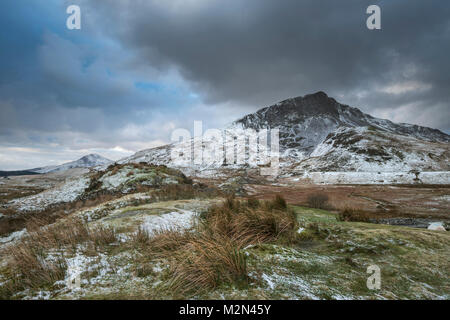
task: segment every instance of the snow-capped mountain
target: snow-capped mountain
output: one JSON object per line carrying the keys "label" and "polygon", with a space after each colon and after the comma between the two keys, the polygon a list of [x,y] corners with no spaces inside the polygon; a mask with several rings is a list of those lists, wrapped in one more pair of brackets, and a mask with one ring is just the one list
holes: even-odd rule
{"label": "snow-capped mountain", "polygon": [[[280,165],[283,175],[299,175],[303,172],[350,172],[354,171],[375,172],[407,172],[412,170],[425,171],[450,171],[450,136],[436,129],[408,124],[398,124],[388,120],[376,118],[362,112],[358,109],[339,103],[322,92],[286,100],[248,115],[234,122],[222,131],[224,137],[229,133],[249,128],[258,131],[265,129],[279,129]],[[201,162],[189,162],[180,165],[171,161],[171,154],[174,148],[183,149],[184,155],[191,155],[191,147],[200,144],[203,152],[225,148],[236,141],[223,139],[223,145],[217,146],[214,141],[206,139],[202,141],[194,140],[141,151],[130,157],[121,160],[120,163],[133,162],[144,162],[178,167],[187,173],[193,172],[204,172],[212,169],[249,167],[224,161],[205,164]],[[248,154],[253,146],[249,142],[246,150],[240,152]]]}
{"label": "snow-capped mountain", "polygon": [[362,112],[358,109],[338,103],[335,99],[328,97],[323,91],[313,94],[286,100],[248,115],[234,122],[232,126],[258,130],[264,128],[278,128],[280,132],[280,147],[284,152],[297,154],[301,153],[305,156],[309,156],[319,144],[323,142],[329,135],[340,127],[368,127],[374,130],[411,137],[426,141],[439,142],[450,142],[450,136],[438,130],[416,125],[404,124],[397,124],[387,120],[376,118]]}
{"label": "snow-capped mountain", "polygon": [[32,172],[39,173],[43,174],[44,173],[56,172],[68,170],[74,168],[89,168],[99,166],[106,165],[112,162],[112,161],[108,159],[97,154],[89,154],[77,160],[60,165],[37,168],[26,170]]}
{"label": "snow-capped mountain", "polygon": [[309,156],[300,161],[290,158],[291,165],[286,171],[292,174],[310,171],[321,172],[351,171],[366,172],[407,172],[412,170],[429,172],[434,171],[449,171],[450,148],[448,142],[429,141],[416,138],[412,135],[405,135],[368,127],[348,127],[342,126],[331,133],[317,146]]}

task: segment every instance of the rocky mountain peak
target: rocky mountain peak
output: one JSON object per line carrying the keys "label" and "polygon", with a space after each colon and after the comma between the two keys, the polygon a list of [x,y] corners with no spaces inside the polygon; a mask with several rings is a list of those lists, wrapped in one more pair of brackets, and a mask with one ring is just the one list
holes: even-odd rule
{"label": "rocky mountain peak", "polygon": [[[279,129],[279,147],[282,166],[288,173],[294,169],[299,173],[310,170],[329,171],[356,171],[361,170],[370,171],[407,171],[414,169],[435,171],[448,170],[448,146],[450,136],[436,129],[402,123],[398,124],[388,120],[376,118],[357,109],[340,103],[323,92],[319,92],[285,100],[247,115],[223,129],[230,131],[237,129],[252,129],[258,131],[262,129]],[[162,147],[139,151],[135,155],[119,160],[119,163],[142,162],[157,164],[169,164],[172,145],[167,145]],[[205,172],[215,166],[219,168],[224,163],[198,165],[192,164],[185,167],[186,173],[198,170]],[[213,150],[215,141],[203,141],[203,149]],[[190,143],[183,146],[192,147]]]}
{"label": "rocky mountain peak", "polygon": [[46,173],[63,171],[75,168],[87,168],[94,167],[111,163],[111,160],[108,159],[97,154],[89,154],[77,160],[70,162],[65,163],[61,165],[36,168],[28,170],[29,171],[37,173]]}
{"label": "rocky mountain peak", "polygon": [[280,146],[282,150],[302,154],[308,156],[318,144],[325,140],[328,135],[340,127],[348,127],[352,128],[363,127],[368,127],[387,132],[414,137],[425,141],[450,142],[450,137],[438,130],[416,125],[402,124],[397,124],[388,120],[376,118],[363,112],[357,108],[352,107],[340,103],[323,92],[319,92],[285,100],[269,107],[261,109],[254,113],[247,115],[233,123],[232,127],[250,128],[256,130],[267,128],[278,128],[280,132]]}
{"label": "rocky mountain peak", "polygon": [[309,117],[324,117],[334,119],[338,122],[339,114],[343,109],[351,109],[350,107],[341,105],[334,99],[329,97],[326,93],[320,91],[316,93],[288,99],[271,106],[261,109],[253,114],[250,114],[234,122],[234,125],[257,129],[265,127],[270,127],[289,126],[303,121]]}
{"label": "rocky mountain peak", "polygon": [[98,154],[89,154],[85,156],[84,156],[78,160],[77,161],[81,163],[90,164],[96,164],[94,165],[100,164],[112,162],[110,160]]}

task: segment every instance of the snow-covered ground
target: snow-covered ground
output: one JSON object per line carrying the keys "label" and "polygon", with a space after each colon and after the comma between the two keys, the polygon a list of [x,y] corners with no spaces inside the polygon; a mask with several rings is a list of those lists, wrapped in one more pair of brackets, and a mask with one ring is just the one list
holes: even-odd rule
{"label": "snow-covered ground", "polygon": [[[425,172],[435,172],[449,171],[449,148],[450,136],[435,129],[406,124],[397,124],[387,120],[375,118],[356,109],[339,103],[322,92],[314,94],[286,100],[248,115],[234,122],[225,129],[218,131],[222,139],[210,136],[203,137],[203,141],[197,138],[182,142],[140,151],[130,157],[122,159],[119,163],[137,163],[142,162],[161,164],[180,169],[183,173],[200,177],[215,177],[222,173],[222,169],[235,169],[258,168],[270,161],[250,161],[263,158],[266,152],[261,143],[256,148],[256,132],[270,128],[279,130],[280,168],[283,176],[300,175],[304,172],[386,172],[394,173],[382,180],[391,181],[401,179],[411,183],[409,177],[401,177],[402,173],[414,170]],[[448,184],[447,176],[441,178],[425,173],[423,183]],[[366,181],[356,183],[370,183],[379,178],[371,174],[363,175],[358,180],[367,177]],[[178,161],[173,161],[173,155],[182,155]],[[195,159],[189,159],[194,150]],[[245,158],[243,164],[237,159]],[[244,134],[240,133],[243,129],[248,131]],[[348,179],[355,180],[350,174]],[[232,135],[233,139],[226,139]],[[255,134],[249,134],[253,130]]]}
{"label": "snow-covered ground", "polygon": [[25,235],[27,234],[26,229],[22,229],[24,230],[17,231],[12,233],[7,236],[3,237],[0,237],[0,244],[3,244],[12,242],[20,239]]}
{"label": "snow-covered ground", "polygon": [[27,170],[34,172],[43,174],[53,172],[59,172],[64,171],[75,168],[89,168],[104,165],[109,165],[112,161],[97,154],[89,154],[77,160],[60,165],[43,167],[42,168],[38,168]]}
{"label": "snow-covered ground", "polygon": [[100,180],[102,183],[102,188],[106,189],[107,190],[114,190],[118,188],[123,184],[130,180],[130,177],[128,177],[128,174],[133,171],[131,167],[127,168],[125,167],[120,170],[116,173],[115,174],[111,174],[111,172],[109,172],[103,176]]}
{"label": "snow-covered ground", "polygon": [[406,172],[306,172],[303,176],[292,178],[293,181],[303,181],[316,184],[416,184],[420,183],[425,184],[450,184],[450,171],[444,172],[421,172],[418,176],[419,182],[414,173]]}
{"label": "snow-covered ground", "polygon": [[149,234],[164,230],[184,230],[188,229],[192,227],[194,222],[195,213],[186,209],[181,212],[172,212],[165,214],[159,215],[155,215],[147,216],[142,226]]}
{"label": "snow-covered ground", "polygon": [[71,202],[75,200],[84,192],[90,181],[89,177],[85,176],[74,178],[68,180],[62,185],[56,188],[50,189],[38,194],[22,198],[16,199],[11,201],[10,204],[17,206],[19,211],[41,211],[53,204]]}

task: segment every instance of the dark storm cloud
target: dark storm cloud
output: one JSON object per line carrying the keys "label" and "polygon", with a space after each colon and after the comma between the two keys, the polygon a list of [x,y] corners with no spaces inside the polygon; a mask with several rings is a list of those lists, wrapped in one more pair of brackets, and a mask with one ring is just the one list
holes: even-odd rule
{"label": "dark storm cloud", "polygon": [[[205,127],[219,127],[239,116],[284,99],[322,90],[340,101],[360,108],[369,113],[396,121],[422,124],[450,132],[450,58],[450,3],[445,0],[398,0],[394,1],[362,0],[166,0],[114,0],[109,1],[75,0],[68,1],[52,0],[2,0],[0,6],[0,168],[20,168],[44,165],[52,158],[65,159],[65,154],[78,155],[95,150],[118,150],[117,156],[168,141],[174,127],[191,128],[193,119],[205,121]],[[68,4],[80,4],[82,13],[82,30],[70,31],[65,28],[66,8]],[[371,4],[379,4],[382,10],[382,31],[371,31],[366,28],[366,8]],[[37,156],[32,164],[25,160],[32,153]]]}
{"label": "dark storm cloud", "polygon": [[66,29],[66,6],[78,1],[5,0],[0,2],[0,169],[16,169],[46,165],[57,159],[73,159],[90,152],[98,152],[115,159],[125,156],[134,151],[164,143],[179,119],[180,107],[188,108],[197,100],[185,96],[190,94],[176,72],[160,72],[147,64],[136,61],[132,51],[122,47],[120,41],[113,36],[104,38],[101,29],[89,17],[89,11],[83,7],[83,28],[77,32]]}
{"label": "dark storm cloud", "polygon": [[[425,124],[438,126],[442,129],[450,129],[449,118],[450,60],[447,56],[450,51],[450,6],[448,1],[424,1],[420,0],[376,1],[349,0],[345,1],[252,0],[198,1],[136,1],[96,4],[109,19],[119,22],[114,31],[129,48],[139,51],[142,61],[163,68],[176,65],[188,81],[204,95],[207,102],[212,103],[231,100],[257,106],[261,106],[289,97],[322,90],[348,103],[355,104],[368,112],[388,110],[412,103],[420,104],[423,108],[415,108],[414,114],[405,116],[405,120],[414,121],[415,114]],[[366,27],[366,8],[371,4],[379,4],[382,9],[382,31],[369,31]],[[422,113],[434,108],[447,117],[424,116],[415,112]],[[399,84],[416,82],[416,90],[407,85],[400,91]],[[397,90],[382,89],[397,85]]]}

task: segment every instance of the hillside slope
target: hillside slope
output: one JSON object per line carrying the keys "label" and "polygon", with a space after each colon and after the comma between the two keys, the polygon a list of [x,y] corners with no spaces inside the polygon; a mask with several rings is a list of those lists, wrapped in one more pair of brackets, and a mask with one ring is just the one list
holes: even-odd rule
{"label": "hillside slope", "polygon": [[[222,159],[218,161],[206,161],[210,155],[222,149],[238,150],[236,139],[226,140],[227,135],[242,136],[242,130],[251,129],[257,132],[263,129],[279,129],[280,167],[283,175],[312,171],[325,172],[390,172],[431,171],[436,172],[449,171],[450,136],[436,129],[408,124],[398,124],[387,120],[376,118],[362,112],[358,109],[339,103],[322,92],[318,93],[286,100],[243,117],[222,130],[223,142],[219,145],[212,139],[193,140],[141,151],[130,157],[120,160],[119,163],[142,162],[167,165],[179,168],[187,174],[206,175],[218,175],[217,169],[235,169],[256,167],[265,163],[238,163],[236,159],[232,162]],[[245,152],[243,148],[236,153],[245,154],[247,160],[254,155],[256,148],[252,143],[246,142]],[[175,147],[181,154],[188,155],[186,162],[174,162],[170,155]],[[189,156],[193,151],[193,146],[199,146],[203,153],[202,161],[192,161]]]}
{"label": "hillside slope", "polygon": [[42,174],[46,173],[63,171],[75,168],[88,168],[97,166],[106,165],[112,162],[112,161],[108,159],[97,154],[89,154],[77,160],[60,165],[54,166],[49,166],[31,169],[27,170],[33,172]]}

